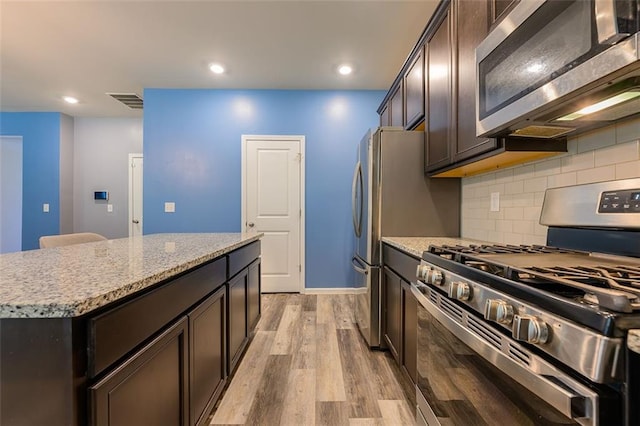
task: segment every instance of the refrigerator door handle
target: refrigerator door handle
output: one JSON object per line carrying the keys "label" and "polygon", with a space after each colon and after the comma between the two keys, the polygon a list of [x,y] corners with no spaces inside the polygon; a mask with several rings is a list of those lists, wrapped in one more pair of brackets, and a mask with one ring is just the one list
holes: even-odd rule
{"label": "refrigerator door handle", "polygon": [[[360,161],[358,162],[354,171],[352,186],[352,213],[354,230],[356,237],[360,238],[361,234],[362,223],[363,195],[362,169]],[[360,198],[358,197],[358,189],[359,189]],[[358,198],[359,198],[359,206],[358,203]]]}
{"label": "refrigerator door handle", "polygon": [[354,269],[355,270],[359,273],[366,275],[368,274],[368,270],[361,267],[359,262],[356,257],[353,257],[352,260],[352,265]]}

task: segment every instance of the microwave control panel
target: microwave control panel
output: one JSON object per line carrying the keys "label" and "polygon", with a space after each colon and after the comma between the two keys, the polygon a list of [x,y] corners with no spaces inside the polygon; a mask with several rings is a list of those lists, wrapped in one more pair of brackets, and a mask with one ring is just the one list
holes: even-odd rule
{"label": "microwave control panel", "polygon": [[631,189],[633,190],[615,191],[603,192],[601,195],[598,207],[598,213],[640,213],[640,189]]}

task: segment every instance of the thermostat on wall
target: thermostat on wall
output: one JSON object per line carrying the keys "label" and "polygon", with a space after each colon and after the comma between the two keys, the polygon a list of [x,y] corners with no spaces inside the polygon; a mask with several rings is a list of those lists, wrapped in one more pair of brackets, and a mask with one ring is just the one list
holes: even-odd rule
{"label": "thermostat on wall", "polygon": [[94,194],[94,200],[108,200],[108,191],[95,191]]}

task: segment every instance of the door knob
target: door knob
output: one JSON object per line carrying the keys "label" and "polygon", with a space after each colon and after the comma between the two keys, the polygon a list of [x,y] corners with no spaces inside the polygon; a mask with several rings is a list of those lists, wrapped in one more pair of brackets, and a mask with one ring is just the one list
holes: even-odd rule
{"label": "door knob", "polygon": [[135,220],[135,219],[131,221],[135,224],[139,224],[139,220]]}
{"label": "door knob", "polygon": [[254,227],[254,223],[253,222],[249,222],[248,224],[247,222],[248,227]]}

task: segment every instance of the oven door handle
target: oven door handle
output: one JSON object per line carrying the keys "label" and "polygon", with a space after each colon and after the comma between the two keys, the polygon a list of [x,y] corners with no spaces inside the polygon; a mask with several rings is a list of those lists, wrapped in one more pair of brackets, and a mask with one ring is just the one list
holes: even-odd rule
{"label": "oven door handle", "polygon": [[[413,283],[410,290],[418,302],[431,316],[484,359],[515,380],[520,383],[525,383],[528,389],[566,416],[573,419],[579,419],[581,424],[590,425],[597,425],[599,416],[598,395],[591,390],[578,382],[543,359],[532,353],[512,339],[502,334],[497,334],[496,338],[502,339],[499,349],[468,327],[469,321],[482,321],[464,311],[461,318],[454,318],[441,308],[442,304],[453,304],[446,297],[434,291],[427,290],[428,296],[421,293]],[[512,348],[521,353],[529,353],[528,364],[519,359],[514,359],[510,352]]]}

